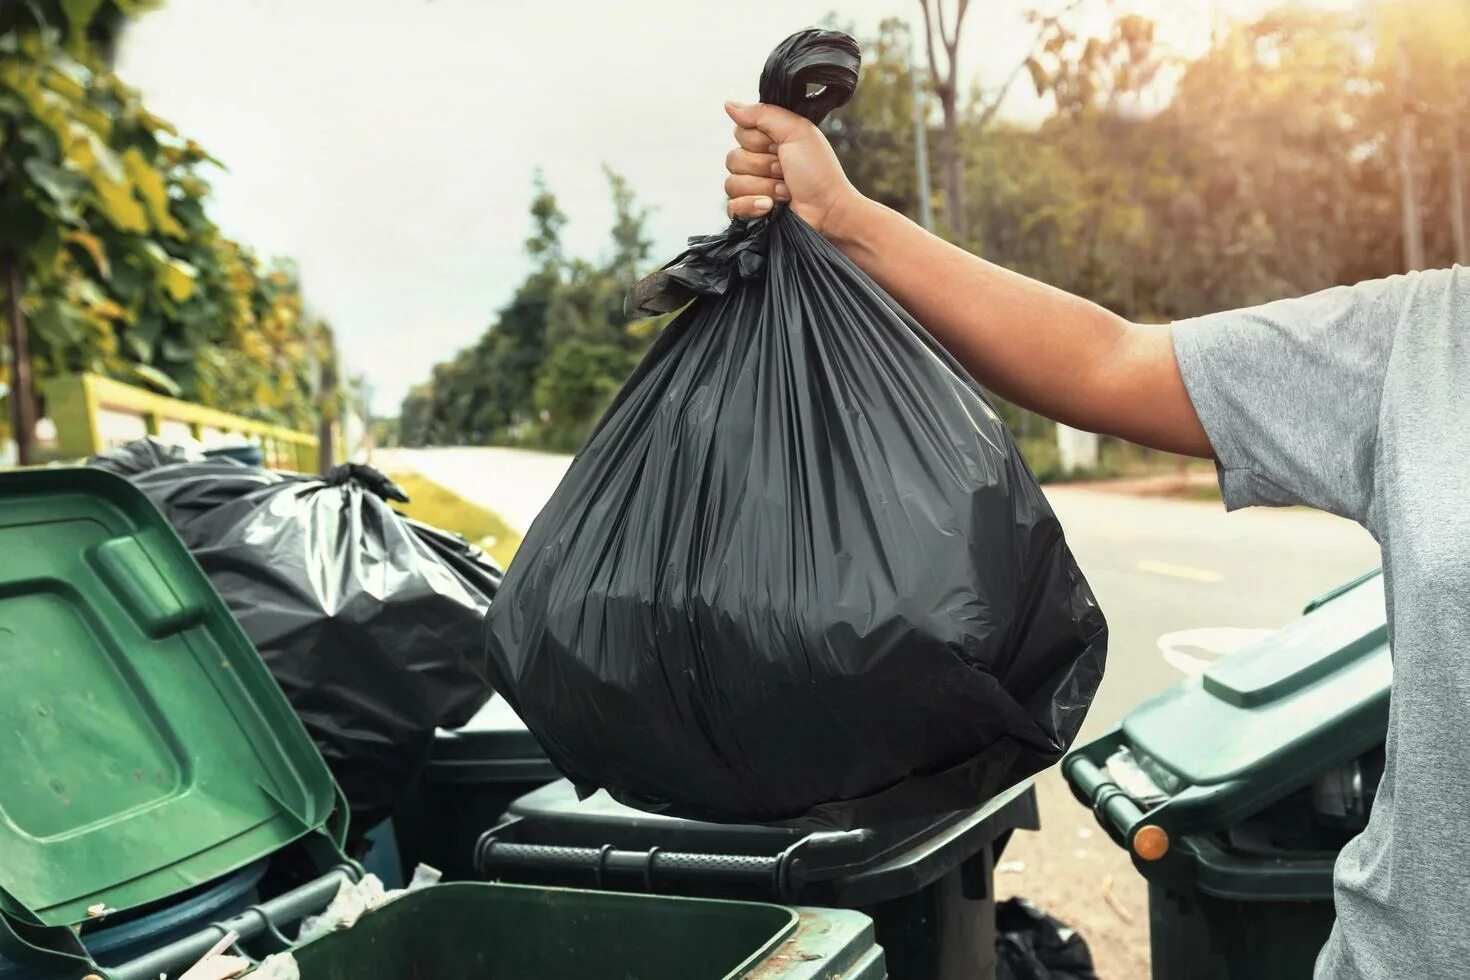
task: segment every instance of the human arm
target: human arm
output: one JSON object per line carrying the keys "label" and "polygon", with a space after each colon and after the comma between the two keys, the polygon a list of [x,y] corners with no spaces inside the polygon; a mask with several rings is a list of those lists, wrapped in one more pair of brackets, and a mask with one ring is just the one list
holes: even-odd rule
{"label": "human arm", "polygon": [[769,212],[776,201],[789,202],[793,211],[836,245],[918,320],[981,383],[1011,401],[1069,425],[1117,436],[1164,450],[1209,458],[1214,453],[1181,378],[1168,326],[1134,324],[1090,302],[985,261],[934,236],[896,212],[864,198],[850,185],[824,136],[807,120],[772,105],[727,106],[740,146],[726,158],[731,215],[755,216]]}

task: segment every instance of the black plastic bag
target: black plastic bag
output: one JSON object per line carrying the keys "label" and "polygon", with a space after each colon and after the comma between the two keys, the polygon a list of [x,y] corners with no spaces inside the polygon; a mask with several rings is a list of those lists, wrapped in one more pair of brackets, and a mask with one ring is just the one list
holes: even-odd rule
{"label": "black plastic bag", "polygon": [[[1075,735],[1103,672],[1105,621],[1064,540],[1059,524],[1001,421],[965,371],[861,271],[785,206],[692,243],[690,249],[634,291],[640,309],[667,309],[694,295],[627,382],[526,537],[488,621],[494,684],[581,791],[602,787],[627,804],[704,819],[850,827],[972,806],[1057,760]],[[858,48],[846,34],[808,30],[775,50],[761,78],[761,99],[795,108],[815,120],[847,99],[856,83]],[[806,100],[808,82],[825,86]]]}
{"label": "black plastic bag", "polygon": [[426,762],[435,728],[462,726],[492,696],[482,638],[484,620],[502,573],[486,555],[458,537],[397,515],[387,501],[407,499],[399,488],[374,468],[350,464],[336,468],[325,479],[253,468],[226,458],[161,466],[130,477],[168,518],[261,654],[318,747],[349,802],[354,837],[386,818]]}
{"label": "black plastic bag", "polygon": [[153,436],[147,436],[90,457],[85,465],[106,470],[120,476],[129,477],[167,465],[177,463],[202,461],[205,457],[202,452],[162,440]]}
{"label": "black plastic bag", "polygon": [[996,906],[997,952],[996,980],[1098,980],[1090,951],[1079,933],[1022,898],[1012,898]]}

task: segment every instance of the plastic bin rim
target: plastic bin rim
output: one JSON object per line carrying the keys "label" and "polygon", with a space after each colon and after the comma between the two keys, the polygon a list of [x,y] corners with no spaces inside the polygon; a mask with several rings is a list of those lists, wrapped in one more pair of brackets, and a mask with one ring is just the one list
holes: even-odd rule
{"label": "plastic bin rim", "polygon": [[[605,892],[583,889],[525,885],[508,883],[450,882],[436,885],[403,896],[394,902],[365,914],[370,916],[395,907],[441,897],[446,894],[487,888],[531,894],[554,892],[570,895],[601,896],[619,901],[646,902],[653,906],[673,901],[683,904],[762,909],[784,914],[786,920],[774,933],[721,980],[744,977],[766,960],[798,930],[802,916],[797,909],[772,903],[617,892]],[[293,947],[293,951],[299,951],[317,943],[344,934],[340,932],[330,932]]]}
{"label": "plastic bin rim", "polygon": [[1287,858],[1235,855],[1204,836],[1190,836],[1175,842],[1176,859],[1193,865],[1196,887],[1201,893],[1217,898],[1242,902],[1331,901],[1333,897],[1333,876],[1334,858],[1318,857]]}

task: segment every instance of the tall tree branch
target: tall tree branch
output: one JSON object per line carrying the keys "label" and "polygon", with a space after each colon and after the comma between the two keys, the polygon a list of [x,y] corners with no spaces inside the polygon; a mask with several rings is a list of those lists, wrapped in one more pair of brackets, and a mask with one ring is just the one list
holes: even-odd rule
{"label": "tall tree branch", "polygon": [[938,91],[943,82],[939,70],[933,38],[929,0],[919,0],[924,21],[925,31],[925,40],[932,83]]}
{"label": "tall tree branch", "polygon": [[949,47],[949,54],[951,59],[951,63],[953,63],[961,33],[962,24],[969,5],[969,0],[958,0],[953,40]]}
{"label": "tall tree branch", "polygon": [[1027,51],[1027,55],[1015,65],[995,95],[982,109],[977,121],[977,129],[982,129],[993,120],[1014,82],[1020,75],[1045,37],[1047,33],[1055,23],[1081,6],[1084,0],[1071,0],[1055,14],[1041,19],[1041,25]]}

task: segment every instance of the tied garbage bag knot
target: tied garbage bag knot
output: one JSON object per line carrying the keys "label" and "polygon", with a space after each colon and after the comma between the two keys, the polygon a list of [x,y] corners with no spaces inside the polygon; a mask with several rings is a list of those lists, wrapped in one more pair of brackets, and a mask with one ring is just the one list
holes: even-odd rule
{"label": "tied garbage bag knot", "polygon": [[344,463],[333,467],[327,474],[324,482],[329,486],[341,486],[351,483],[359,486],[383,500],[404,503],[409,503],[409,498],[405,491],[395,483],[385,474],[370,465],[352,463]]}
{"label": "tied garbage bag knot", "polygon": [[764,67],[759,82],[760,102],[787,108],[818,125],[833,110],[847,103],[852,96],[858,83],[861,60],[861,50],[854,38],[842,32],[822,29],[808,29],[791,35],[773,50]]}
{"label": "tied garbage bag knot", "polygon": [[630,315],[655,315],[679,310],[697,295],[725,295],[735,280],[751,280],[762,274],[769,233],[769,219],[762,217],[753,219],[735,218],[725,231],[711,235],[690,237],[688,249],[666,266],[631,286],[624,306]]}
{"label": "tied garbage bag knot", "polygon": [[[677,311],[699,295],[725,295],[736,280],[752,280],[763,273],[771,219],[787,208],[781,203],[769,217],[737,218],[720,234],[690,237],[687,250],[661,269],[632,286],[624,302],[628,315],[656,315]],[[771,53],[762,72],[759,88],[761,102],[787,108],[818,124],[834,109],[849,101],[858,83],[861,54],[855,39],[842,32],[810,28],[790,36]]]}

